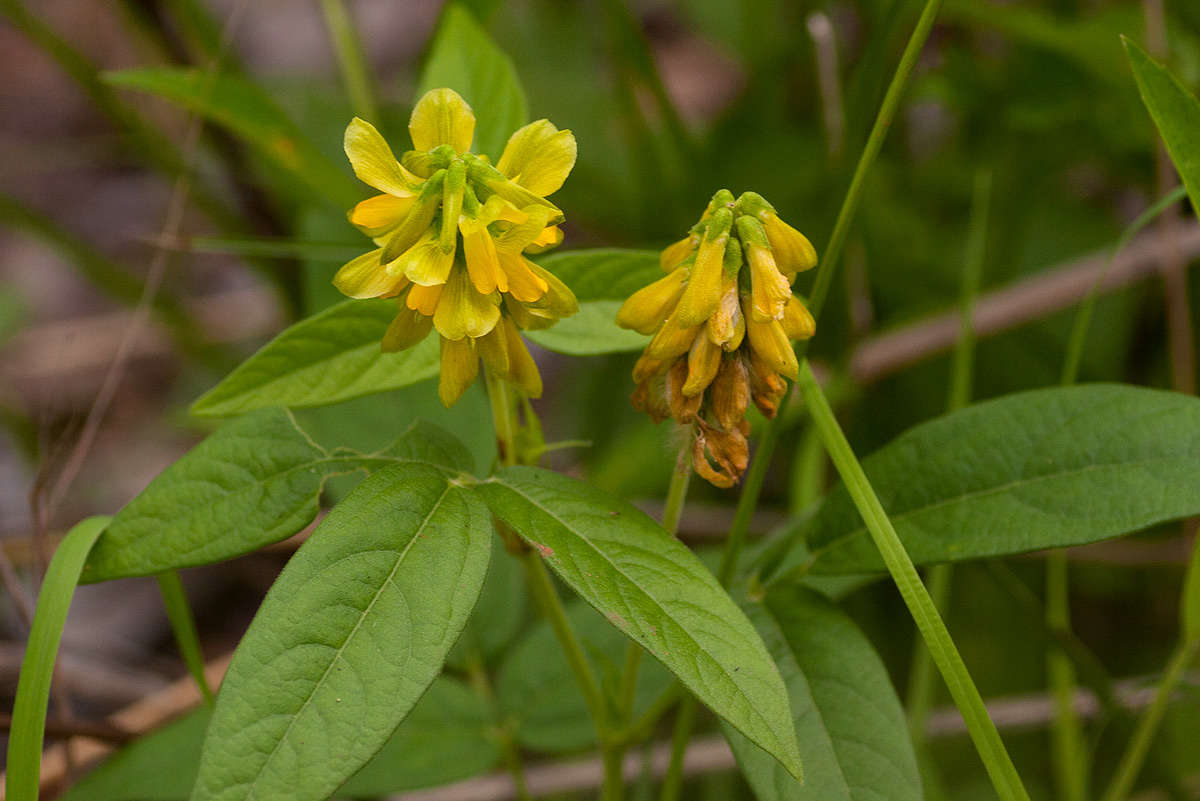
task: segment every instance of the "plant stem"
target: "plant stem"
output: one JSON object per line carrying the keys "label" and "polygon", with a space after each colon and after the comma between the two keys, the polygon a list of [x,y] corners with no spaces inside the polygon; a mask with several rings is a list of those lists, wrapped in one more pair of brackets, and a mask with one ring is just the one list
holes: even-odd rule
{"label": "plant stem", "polygon": [[[1088,761],[1081,724],[1074,706],[1076,675],[1071,661],[1061,649],[1052,647],[1046,657],[1052,697],[1054,701],[1055,715],[1051,725],[1052,760],[1058,796],[1065,801],[1083,801],[1086,797],[1087,769]],[[1070,631],[1068,562],[1064,548],[1048,553],[1045,564],[1046,603],[1045,616],[1047,627],[1050,631]]]}
{"label": "plant stem", "polygon": [[882,103],[844,199],[828,243],[809,298],[808,307],[814,318],[818,318],[829,291],[835,269],[860,202],[865,180],[880,150],[908,84],[909,79],[927,39],[937,14],[942,4],[942,0],[928,0],[902,55]]}
{"label": "plant stem", "polygon": [[1113,778],[1101,801],[1124,801],[1135,782],[1166,711],[1171,695],[1186,669],[1200,653],[1200,637],[1194,637],[1179,646],[1171,659],[1152,703],[1143,714]]}
{"label": "plant stem", "polygon": [[[930,652],[919,637],[914,645],[905,706],[907,712],[910,734],[920,758],[924,758],[925,734],[927,720],[932,706],[934,691],[934,680],[933,665]],[[953,564],[946,563],[933,566],[927,574],[930,596],[934,605],[940,612],[945,609],[949,599],[953,570]]]}
{"label": "plant stem", "polygon": [[485,374],[487,390],[493,416],[499,460],[502,466],[512,466],[517,464],[516,443],[516,418],[510,389],[505,382],[489,373]]}
{"label": "plant stem", "polygon": [[360,38],[342,0],[322,0],[321,3],[330,37],[334,47],[344,83],[355,115],[370,121],[379,122],[379,116]]}
{"label": "plant stem", "polygon": [[697,703],[694,697],[689,694],[681,705],[673,732],[671,757],[660,791],[660,801],[678,801],[682,784],[683,758],[686,752],[697,710]]}
{"label": "plant stem", "polygon": [[806,360],[802,363],[798,382],[810,414],[848,491],[922,635],[960,713],[1001,801],[1029,801],[1029,797],[961,657],[944,623],[905,549],[834,416]]}
{"label": "plant stem", "polygon": [[482,657],[477,648],[473,648],[466,664],[467,673],[469,682],[476,693],[486,704],[496,729],[505,763],[513,780],[518,801],[533,801],[528,788],[519,748],[510,729],[505,725]]}
{"label": "plant stem", "polygon": [[158,584],[172,629],[182,657],[190,674],[195,681],[206,703],[211,706],[213,702],[213,694],[205,675],[203,653],[193,615],[181,580],[177,571],[172,570],[161,573],[156,576]]}
{"label": "plant stem", "polygon": [[[927,0],[891,81],[855,170],[850,186],[844,198],[817,273],[808,306],[814,320],[818,320],[852,222],[860,204],[862,187],[886,136],[919,56],[943,0]],[[732,577],[754,510],[757,505],[771,456],[784,425],[785,411],[792,392],[790,386],[779,402],[777,414],[763,428],[759,443],[743,485],[722,561],[721,574]],[[798,346],[798,354],[803,356],[807,349],[807,341]]]}

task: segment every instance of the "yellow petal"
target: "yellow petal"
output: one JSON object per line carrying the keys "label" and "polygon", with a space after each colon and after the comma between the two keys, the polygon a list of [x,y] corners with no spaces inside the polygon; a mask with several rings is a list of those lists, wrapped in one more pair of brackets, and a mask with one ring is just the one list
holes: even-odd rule
{"label": "yellow petal", "polygon": [[389,270],[402,274],[415,284],[426,286],[445,284],[454,263],[454,250],[446,254],[442,251],[437,238],[430,231],[424,238],[388,266]]}
{"label": "yellow petal", "polygon": [[410,119],[409,130],[416,151],[427,151],[447,143],[459,154],[470,150],[476,120],[472,110],[463,98],[451,89],[440,88],[428,91],[417,103]]}
{"label": "yellow petal", "polygon": [[419,179],[406,171],[399,163],[383,137],[370,123],[355,116],[347,127],[344,137],[344,149],[357,177],[365,183],[388,194],[399,196],[411,194]]}
{"label": "yellow petal", "polygon": [[644,334],[651,334],[662,324],[674,308],[684,290],[687,278],[687,270],[681,268],[639,290],[629,297],[620,308],[616,317],[617,324],[622,327],[632,329]]}
{"label": "yellow petal", "polygon": [[545,294],[537,301],[530,304],[531,310],[536,314],[550,317],[555,320],[574,315],[579,309],[578,301],[574,294],[559,278],[533,262],[525,259],[525,264],[534,275],[544,281],[547,286]]}
{"label": "yellow petal", "polygon": [[506,339],[507,332],[504,323],[505,318],[486,335],[476,340],[477,350],[483,361],[485,370],[498,377],[508,379],[510,368],[509,354]]}
{"label": "yellow petal", "polygon": [[690,235],[670,245],[661,252],[659,259],[661,269],[665,272],[671,272],[680,266],[686,258],[692,254],[699,247],[700,239],[697,235]]}
{"label": "yellow petal", "polygon": [[508,280],[499,262],[495,244],[485,225],[479,225],[477,221],[464,222],[459,225],[462,232],[464,255],[471,280],[478,292],[488,294],[498,289],[508,292]]}
{"label": "yellow petal", "polygon": [[488,296],[475,291],[464,270],[460,267],[453,271],[445,284],[434,315],[434,324],[440,334],[447,339],[456,340],[467,336],[475,338],[483,336],[494,328],[500,317],[500,307]]}
{"label": "yellow petal", "polygon": [[697,336],[688,354],[688,366],[687,379],[682,388],[683,395],[693,397],[705,391],[714,379],[721,364],[723,351],[706,336]]}
{"label": "yellow petal", "polygon": [[475,379],[478,369],[478,358],[474,344],[471,339],[450,340],[443,338],[441,342],[441,359],[439,385],[439,396],[443,404],[448,408],[455,404]]}
{"label": "yellow petal", "polygon": [[510,138],[497,165],[497,169],[507,177],[539,196],[545,197],[560,188],[576,162],[577,154],[577,143],[570,130],[559,131],[555,125],[547,120],[543,119],[531,123],[517,130]]}
{"label": "yellow petal", "polygon": [[403,288],[408,282],[402,275],[396,276],[389,274],[380,262],[381,250],[373,250],[354,259],[340,268],[333,279],[333,283],[341,292],[349,297],[358,299],[378,297],[393,294]]}
{"label": "yellow petal", "polygon": [[752,313],[758,320],[779,319],[783,316],[788,298],[792,297],[790,284],[777,268],[771,252],[768,248],[748,245],[746,251],[751,270],[752,304]]}
{"label": "yellow petal", "polygon": [[[523,218],[515,221],[513,212],[507,212],[504,221],[516,223],[508,226],[494,237],[497,250],[517,253],[534,250],[533,243],[540,239],[551,240],[554,236],[544,237],[545,232],[552,229],[557,230],[554,226],[547,228],[547,221],[553,217],[553,211],[541,206],[532,206],[522,210],[513,210]],[[493,195],[489,202],[498,197]]]}
{"label": "yellow petal", "polygon": [[727,279],[721,300],[716,311],[706,322],[708,336],[714,343],[722,346],[725,351],[736,350],[737,344],[733,344],[735,340],[741,341],[738,335],[739,330],[744,331],[744,324],[741,319],[742,312],[737,292],[736,279]]}
{"label": "yellow petal", "polygon": [[761,321],[755,320],[749,315],[746,320],[747,333],[752,349],[771,370],[795,380],[798,376],[798,363],[791,344],[778,320]]}
{"label": "yellow petal", "polygon": [[700,329],[700,325],[690,326],[680,326],[678,319],[678,312],[671,315],[646,347],[645,354],[653,359],[667,361],[686,353],[692,345],[695,338]]}
{"label": "yellow petal", "polygon": [[680,324],[685,327],[697,325],[705,321],[716,311],[722,297],[723,265],[728,234],[723,234],[715,238],[705,240],[701,245],[695,262],[690,271],[687,285],[679,301],[678,310]]}
{"label": "yellow petal", "polygon": [[546,281],[532,272],[528,265],[529,261],[519,254],[498,252],[499,262],[508,279],[508,291],[516,300],[524,302],[535,302],[544,296],[549,288]]}
{"label": "yellow petal", "polygon": [[428,317],[432,317],[436,312],[443,289],[442,285],[425,286],[413,285],[410,290],[406,299],[406,306],[410,309],[415,310]]}
{"label": "yellow petal", "polygon": [[349,221],[370,236],[376,236],[396,226],[406,217],[415,201],[415,193],[411,193],[407,196],[401,197],[385,194],[372,197],[358,203],[348,214]]}
{"label": "yellow petal", "polygon": [[799,299],[793,295],[789,299],[785,308],[783,317],[780,322],[787,337],[793,340],[811,338],[815,332],[815,321],[810,312]]}
{"label": "yellow petal", "polygon": [[433,326],[430,318],[403,306],[386,331],[382,340],[382,351],[387,352],[402,351],[422,341],[428,334]]}
{"label": "yellow petal", "polygon": [[543,391],[543,384],[536,363],[529,352],[522,338],[510,319],[505,318],[506,332],[505,340],[508,350],[509,369],[508,380],[529,398],[540,398]]}
{"label": "yellow petal", "polygon": [[800,232],[780,219],[777,215],[764,211],[759,214],[779,270],[786,275],[793,275],[797,272],[808,270],[817,264],[817,254],[811,242]]}
{"label": "yellow petal", "polygon": [[524,248],[524,252],[532,254],[538,254],[554,248],[562,243],[564,236],[563,231],[557,226],[549,226],[544,228],[536,238]]}

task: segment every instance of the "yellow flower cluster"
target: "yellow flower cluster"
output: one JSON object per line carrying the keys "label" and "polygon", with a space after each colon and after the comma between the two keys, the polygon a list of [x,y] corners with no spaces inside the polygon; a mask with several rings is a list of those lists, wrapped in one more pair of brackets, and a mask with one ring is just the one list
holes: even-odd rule
{"label": "yellow flower cluster", "polygon": [[746,192],[736,200],[727,189],[716,192],[700,220],[683,239],[664,249],[659,260],[666,276],[633,294],[618,311],[617,324],[653,336],[634,369],[635,391],[631,402],[658,422],[669,417],[684,425],[694,425],[693,465],[696,472],[718,487],[731,487],[747,468],[749,425],[744,416],[750,400],[768,417],[773,417],[786,387],[784,377],[796,380],[799,366],[790,340],[811,338],[816,328],[812,316],[790,289],[796,273],[815,267],[817,254],[807,238],[779,218],[774,208],[758,194]]}
{"label": "yellow flower cluster", "polygon": [[573,293],[558,279],[523,255],[541,252],[561,243],[563,213],[544,197],[559,189],[576,161],[576,142],[570,130],[560,131],[544,118],[515,131],[494,167],[486,155],[469,153],[476,121],[470,106],[452,89],[434,89],[424,95],[414,107],[409,126],[414,148],[398,161],[377,129],[356,117],[346,129],[344,148],[358,178],[383,193],[358,203],[348,214],[350,222],[374,240],[378,247],[342,266],[332,282],[350,298],[397,297],[400,310],[382,340],[383,351],[400,351],[421,342],[435,328],[441,339],[440,399],[447,407],[455,403],[476,377],[480,357],[491,374],[509,381],[531,398],[542,392],[541,376],[518,331],[548,327],[579,308]]}

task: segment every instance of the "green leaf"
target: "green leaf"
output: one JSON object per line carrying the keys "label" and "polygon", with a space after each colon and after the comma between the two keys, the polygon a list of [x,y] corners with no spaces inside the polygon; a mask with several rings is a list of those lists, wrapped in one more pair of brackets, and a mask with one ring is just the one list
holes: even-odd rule
{"label": "green leaf", "polygon": [[71,529],[56,550],[42,583],[21,669],[13,709],[7,756],[6,798],[10,801],[38,801],[42,746],[53,671],[68,611],[86,556],[111,518],[92,516]]}
{"label": "green leaf", "polygon": [[295,801],[326,799],[381,748],[439,672],[480,593],[490,555],[491,524],[487,510],[477,497],[428,465],[402,464],[379,469],[336,507],[294,556],[268,594],[237,651],[222,686],[202,754],[193,801],[289,799]]}
{"label": "green leaf", "polygon": [[[474,693],[459,681],[439,676],[382,749],[337,792],[341,797],[370,797],[443,784],[475,776],[492,768],[499,759],[498,744],[488,733],[490,723],[486,708]],[[203,706],[119,751],[69,789],[61,801],[186,801],[196,778],[202,745],[212,710]]]}
{"label": "green leaf", "polygon": [[1160,133],[1173,162],[1187,190],[1194,208],[1200,208],[1200,102],[1167,70],[1153,60],[1128,38],[1121,37],[1143,101]]}
{"label": "green leaf", "polygon": [[761,603],[746,603],[743,607],[767,644],[788,689],[797,738],[805,747],[805,779],[802,785],[781,769],[777,762],[728,725],[722,726],[742,771],[760,801],[870,801],[883,798],[893,801],[919,801],[923,798],[919,773],[901,704],[880,657],[852,621],[832,603],[813,591],[793,585],[773,587]]}
{"label": "green leaf", "polygon": [[560,278],[575,294],[581,303],[600,300],[623,301],[638,290],[664,275],[659,266],[659,255],[657,251],[611,248],[599,248],[557,252],[538,259],[540,265]]}
{"label": "green leaf", "polygon": [[455,90],[471,105],[476,117],[473,151],[489,155],[496,162],[511,134],[528,121],[528,108],[525,94],[511,60],[497,45],[466,9],[457,3],[451,3],[446,6],[420,79],[416,95],[417,99],[430,89],[446,87]]}
{"label": "green leaf", "polygon": [[327,452],[300,430],[289,412],[274,407],[248,415],[220,429],[159,475],[115,517],[88,557],[82,580],[94,582],[129,576],[150,575],[173,569],[214,563],[245,554],[298,532],[316,517],[322,487],[330,476],[402,461],[423,462],[453,472],[468,471],[473,461],[462,445],[449,434],[428,423],[415,423],[396,442],[378,454],[363,455],[344,450]]}
{"label": "green leaf", "polygon": [[786,690],[776,668],[750,622],[695,555],[639,510],[579,481],[535,468],[508,468],[479,486],[494,513],[535,547],[559,576],[609,621],[660,660],[700,700],[778,760],[795,776],[801,776],[800,756],[788,710]]}
{"label": "green leaf", "polygon": [[[1129,386],[1096,384],[1025,392],[985,402],[915,427],[863,461],[866,473],[914,563],[922,564],[997,556],[1099,541],[1200,512],[1200,399],[1175,393]],[[862,573],[884,570],[883,563],[843,485],[831,492],[810,522],[797,524],[787,535],[804,535],[808,546],[793,548],[780,569],[831,573]]]}
{"label": "green leaf", "polygon": [[397,309],[395,300],[374,299],[345,301],[287,328],[192,405],[192,413],[201,416],[224,416],[238,414],[267,406],[313,407],[405,386],[437,375],[439,367],[439,341],[432,335],[418,345],[399,353],[382,353],[380,342]]}
{"label": "green leaf", "polygon": [[578,313],[560,320],[551,328],[525,332],[525,336],[531,341],[549,350],[570,355],[595,355],[611,353],[640,351],[645,348],[650,338],[636,332],[618,327],[615,321],[616,314],[623,302],[610,300],[581,301]]}
{"label": "green leaf", "polygon": [[361,196],[347,171],[329,160],[301,132],[265,89],[245,79],[227,74],[213,76],[196,69],[166,68],[144,68],[104,73],[103,78],[110,85],[148,93],[170,100],[223,126],[255,148],[259,154],[294,177],[320,199],[328,199],[342,206],[352,205]]}
{"label": "green leaf", "polygon": [[[513,649],[503,662],[496,680],[497,699],[506,718],[516,722],[516,736],[521,746],[548,753],[556,753],[586,748],[596,743],[596,730],[569,665],[548,622],[542,619]],[[567,615],[584,648],[585,654],[604,685],[614,691],[618,687],[623,664],[625,637],[587,604],[577,601],[567,605]],[[643,664],[639,672],[633,717],[638,718],[673,682],[672,676],[655,660]]]}

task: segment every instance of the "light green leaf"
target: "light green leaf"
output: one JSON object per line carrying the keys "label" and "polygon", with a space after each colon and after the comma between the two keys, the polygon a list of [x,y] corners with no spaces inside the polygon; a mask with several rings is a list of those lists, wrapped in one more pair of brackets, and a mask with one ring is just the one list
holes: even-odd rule
{"label": "light green leaf", "polygon": [[1175,76],[1151,58],[1128,38],[1121,37],[1143,101],[1160,133],[1172,160],[1187,190],[1194,208],[1200,208],[1200,101],[1185,89]]}
{"label": "light green leaf", "polygon": [[660,660],[700,700],[778,760],[795,776],[801,776],[800,756],[788,710],[787,694],[780,675],[750,622],[695,555],[639,510],[577,480],[534,468],[508,468],[479,486],[494,513],[537,549],[559,576],[609,621]]}
{"label": "light green leaf", "polygon": [[144,68],[105,73],[103,79],[113,86],[145,92],[170,100],[223,126],[255,148],[259,154],[291,175],[310,190],[316,198],[331,200],[338,205],[350,206],[361,197],[348,171],[330,161],[297,127],[266,90],[245,79],[227,74],[213,76],[196,69],[164,68]]}
{"label": "light green leaf", "polygon": [[159,573],[168,570],[223,561],[283,539],[301,530],[316,517],[321,489],[330,476],[406,461],[427,463],[455,473],[469,469],[472,459],[458,440],[430,423],[416,422],[396,442],[378,454],[364,455],[345,450],[326,452],[299,429],[289,412],[271,407],[227,424],[159,475],[118,514],[92,550],[82,573],[85,582]]}
{"label": "light green leaf", "polygon": [[377,471],[336,507],[294,556],[268,594],[237,651],[222,685],[204,746],[193,801],[272,800],[302,801],[326,799],[381,748],[439,672],[477,599],[491,555],[491,522],[482,501],[431,466],[403,463]]}
{"label": "light green leaf", "polygon": [[511,60],[497,45],[466,9],[453,1],[446,6],[420,79],[415,99],[432,89],[446,87],[458,92],[471,106],[476,116],[476,126],[472,151],[489,155],[495,164],[510,135],[528,120],[528,108],[525,94]]}
{"label": "light green leaf", "polygon": [[[1020,393],[975,405],[913,428],[862,462],[865,471],[914,563],[923,564],[1004,555],[1104,540],[1166,521],[1200,513],[1200,399],[1175,393],[1129,386],[1097,384]],[[796,547],[780,569],[833,573],[861,573],[884,570],[881,558],[843,486],[829,493],[815,517],[787,533],[807,538],[807,548]]]}
{"label": "light green leaf", "polygon": [[11,801],[38,801],[42,746],[53,671],[68,611],[86,556],[110,519],[106,517],[92,517],[81,522],[71,529],[57,548],[43,580],[24,658],[22,662],[13,709],[7,756],[6,800]]}
{"label": "light green leaf", "polygon": [[[497,699],[507,719],[516,722],[516,737],[521,745],[537,751],[556,753],[587,748],[596,742],[596,731],[585,702],[559,644],[548,622],[542,619],[512,650],[502,664],[496,680]],[[567,615],[584,648],[586,656],[604,685],[615,691],[619,684],[623,664],[625,637],[587,604],[577,601],[567,604]],[[639,670],[633,717],[638,718],[671,684],[674,678],[656,661],[647,661]]]}
{"label": "light green leaf", "polygon": [[664,275],[659,266],[658,251],[611,248],[598,248],[556,252],[537,259],[540,265],[560,278],[575,294],[581,303],[600,300],[623,301],[638,290]]}
{"label": "light green leaf", "polygon": [[610,300],[581,301],[578,313],[560,320],[551,328],[540,330],[530,330],[524,334],[529,340],[549,350],[570,355],[595,355],[611,353],[640,351],[645,348],[650,338],[636,332],[618,327],[615,321],[616,313],[623,302]]}
{"label": "light green leaf", "polygon": [[397,311],[395,300],[374,299],[345,301],[287,328],[192,405],[192,413],[201,416],[222,416],[238,414],[266,406],[313,407],[405,386],[437,375],[439,367],[439,345],[437,336],[430,336],[420,344],[400,353],[382,353],[380,340]]}
{"label": "light green leaf", "polygon": [[761,801],[918,801],[922,798],[921,782],[902,707],[880,657],[852,621],[831,602],[812,591],[796,585],[774,587],[761,602],[742,605],[767,644],[788,689],[797,738],[804,745],[805,779],[802,785],[781,769],[777,762],[728,725],[723,727],[742,772]]}
{"label": "light green leaf", "polygon": [[[459,681],[439,676],[382,749],[337,792],[341,797],[370,797],[433,786],[467,778],[490,770],[500,758],[496,739],[488,735],[488,711],[473,692]],[[212,714],[209,708],[204,706],[120,750],[68,790],[61,801],[184,801],[189,795],[196,778],[203,739]]]}

